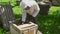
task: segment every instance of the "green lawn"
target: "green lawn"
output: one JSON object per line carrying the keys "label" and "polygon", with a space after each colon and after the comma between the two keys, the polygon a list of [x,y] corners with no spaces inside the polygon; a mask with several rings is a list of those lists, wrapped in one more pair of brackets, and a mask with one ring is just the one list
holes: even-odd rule
{"label": "green lawn", "polygon": [[55,7],[53,6],[50,8],[49,15],[45,16],[41,15],[38,16],[40,23],[38,24],[39,26],[39,30],[43,32],[43,34],[60,34],[60,7]]}
{"label": "green lawn", "polygon": [[[39,13],[38,17],[39,18],[38,21],[39,19],[38,27],[39,25],[39,30],[44,34],[60,34],[60,5],[59,7],[57,6],[52,6],[49,11],[49,14],[47,15],[40,15]],[[15,6],[13,9],[14,14],[16,18],[20,18],[22,13],[21,12],[21,8],[19,6]],[[0,28],[0,34],[7,32],[2,28]],[[16,3],[14,2],[10,5],[14,6]],[[8,3],[6,0],[6,5]],[[2,3],[0,3],[0,4],[4,4]]]}

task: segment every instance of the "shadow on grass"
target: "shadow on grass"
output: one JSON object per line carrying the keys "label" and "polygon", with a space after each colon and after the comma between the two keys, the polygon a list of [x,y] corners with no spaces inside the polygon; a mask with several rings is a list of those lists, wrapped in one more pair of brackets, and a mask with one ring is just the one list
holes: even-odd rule
{"label": "shadow on grass", "polygon": [[20,14],[14,14],[15,18],[18,19],[16,18],[21,18],[22,15]]}
{"label": "shadow on grass", "polygon": [[39,27],[39,30],[42,31],[43,34],[60,34],[60,15],[59,11],[56,11],[56,13],[55,11],[53,15],[44,15],[44,16],[42,15],[38,15],[39,21],[41,23],[38,23]]}

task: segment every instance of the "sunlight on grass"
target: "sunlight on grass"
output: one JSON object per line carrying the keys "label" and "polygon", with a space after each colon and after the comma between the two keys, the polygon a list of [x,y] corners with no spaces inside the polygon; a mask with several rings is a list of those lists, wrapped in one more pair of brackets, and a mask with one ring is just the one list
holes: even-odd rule
{"label": "sunlight on grass", "polygon": [[54,15],[52,14],[58,10],[60,10],[60,7],[56,6],[58,7],[55,6],[52,6],[50,9],[49,14]]}
{"label": "sunlight on grass", "polygon": [[22,11],[20,7],[18,6],[17,6],[13,8],[13,11],[15,18],[21,18],[22,14],[21,16],[22,12]]}
{"label": "sunlight on grass", "polygon": [[17,0],[0,0],[0,2],[7,2],[12,1],[10,2],[15,2]]}
{"label": "sunlight on grass", "polygon": [[18,6],[17,6],[13,8],[14,14],[21,14],[22,12],[21,8]]}
{"label": "sunlight on grass", "polygon": [[1,0],[1,2],[8,2],[10,0]]}

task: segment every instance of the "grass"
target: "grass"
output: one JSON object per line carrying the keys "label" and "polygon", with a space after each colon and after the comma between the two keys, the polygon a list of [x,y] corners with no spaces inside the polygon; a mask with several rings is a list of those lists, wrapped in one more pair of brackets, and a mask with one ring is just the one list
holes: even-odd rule
{"label": "grass", "polygon": [[60,33],[59,29],[60,31],[60,7],[55,7],[53,6],[50,8],[49,15],[45,16],[41,15],[38,15],[39,21],[41,23],[37,24],[39,25],[39,30],[42,31],[43,34],[59,34]]}
{"label": "grass", "polygon": [[[40,15],[40,14],[36,17],[40,18],[37,20],[39,20],[38,27],[39,25],[39,30],[44,34],[60,34],[60,6],[52,6],[49,11],[49,14],[47,15]],[[13,2],[11,5],[16,7],[13,8],[13,11],[16,18],[20,18],[22,13],[21,11],[22,11],[20,7],[19,6],[15,6],[15,4],[17,3]],[[2,28],[0,28],[0,34],[7,32]],[[8,3],[7,1],[6,5]],[[2,2],[1,4],[3,4]]]}

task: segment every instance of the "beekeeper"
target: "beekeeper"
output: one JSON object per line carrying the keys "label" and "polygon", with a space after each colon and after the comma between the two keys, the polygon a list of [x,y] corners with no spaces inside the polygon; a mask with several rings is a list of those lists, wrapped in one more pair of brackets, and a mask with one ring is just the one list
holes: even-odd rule
{"label": "beekeeper", "polygon": [[[36,1],[34,0],[23,0],[20,2],[20,6],[22,9],[22,24],[24,24],[28,15],[27,14],[31,15],[33,18],[35,22],[33,23],[37,23],[37,21],[36,17],[38,14],[40,10],[40,9]],[[29,18],[30,18],[30,17],[29,16]]]}

